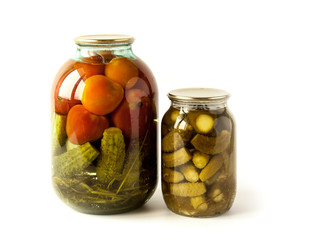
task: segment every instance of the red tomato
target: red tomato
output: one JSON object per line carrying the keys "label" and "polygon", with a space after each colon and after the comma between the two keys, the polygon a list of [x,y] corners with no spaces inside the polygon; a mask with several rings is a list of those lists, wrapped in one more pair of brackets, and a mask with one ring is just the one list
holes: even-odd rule
{"label": "red tomato", "polygon": [[94,75],[103,75],[104,73],[105,65],[103,64],[92,64],[81,62],[77,62],[74,64],[74,68],[77,69],[77,70],[79,74],[84,80]]}
{"label": "red tomato", "polygon": [[67,114],[70,108],[75,105],[81,103],[79,98],[76,98],[76,91],[79,84],[81,80],[79,75],[73,66],[75,61],[73,60],[69,60],[64,64],[56,75],[53,85],[51,94],[52,94],[54,106],[54,111],[58,113],[63,115]]}
{"label": "red tomato", "polygon": [[55,112],[64,115],[66,115],[72,107],[76,105],[82,103],[80,102],[82,101],[73,99],[71,100],[67,99],[57,96],[55,99]]}
{"label": "red tomato", "polygon": [[124,99],[117,109],[111,114],[111,120],[113,125],[121,129],[126,137],[131,138],[137,138],[145,135],[146,131],[149,126],[149,121],[151,121],[151,103],[150,99],[145,92],[139,89],[131,89],[126,92]]}
{"label": "red tomato", "polygon": [[139,72],[137,67],[136,66],[133,62],[133,61],[128,58],[124,57],[119,57],[121,58],[113,58],[111,62],[106,64],[105,73],[106,76],[113,81],[118,83],[124,88],[128,89],[134,86],[138,80],[138,76]]}
{"label": "red tomato", "polygon": [[148,82],[142,79],[138,79],[136,83],[131,89],[139,89],[143,91],[149,96],[150,94],[150,88],[149,83],[146,83]]}
{"label": "red tomato", "polygon": [[66,132],[69,139],[73,144],[82,144],[93,141],[97,140],[102,137],[104,130],[109,127],[109,119],[105,116],[98,116],[89,112],[85,109],[83,105],[76,105],[71,108],[67,116],[66,127]]}
{"label": "red tomato", "polygon": [[100,115],[105,115],[111,112],[119,105],[123,98],[124,92],[123,88],[117,83],[110,80],[106,77],[102,75],[95,75],[85,80],[85,85],[82,96],[82,102],[85,108],[89,111],[95,114]]}

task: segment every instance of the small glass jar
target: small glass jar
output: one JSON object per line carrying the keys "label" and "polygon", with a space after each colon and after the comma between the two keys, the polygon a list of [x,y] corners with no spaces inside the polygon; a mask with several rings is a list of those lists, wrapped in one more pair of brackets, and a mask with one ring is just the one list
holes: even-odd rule
{"label": "small glass jar", "polygon": [[150,198],[154,191],[157,183],[157,110],[158,92],[156,82],[150,70],[144,62],[134,55],[131,48],[134,38],[126,35],[89,35],[76,38],[77,50],[75,56],[64,64],[57,74],[53,83],[51,92],[52,112],[52,182],[57,195],[69,206],[81,212],[95,214],[111,214],[125,212],[141,206]]}
{"label": "small glass jar", "polygon": [[168,208],[175,213],[182,215],[194,217],[210,217],[219,215],[224,213],[231,208],[235,197],[236,189],[236,163],[235,140],[235,126],[233,118],[227,107],[227,101],[229,94],[223,90],[203,88],[189,88],[187,89],[179,89],[169,92],[168,96],[171,101],[171,106],[162,119],[161,132],[161,139],[162,161],[161,167],[162,173],[161,180],[163,197]]}

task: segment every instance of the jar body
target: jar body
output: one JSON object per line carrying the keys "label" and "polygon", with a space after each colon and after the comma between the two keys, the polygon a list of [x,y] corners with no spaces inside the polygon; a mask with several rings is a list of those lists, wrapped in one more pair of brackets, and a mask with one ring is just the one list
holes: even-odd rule
{"label": "jar body", "polygon": [[79,46],[75,57],[67,61],[56,75],[51,91],[52,113],[52,182],[57,195],[69,206],[81,212],[95,214],[112,214],[124,212],[140,207],[150,198],[156,188],[157,177],[157,88],[155,80],[150,70],[145,63],[133,54],[129,44],[126,45]]}
{"label": "jar body", "polygon": [[170,108],[163,117],[161,129],[162,140],[162,190],[164,199],[168,208],[175,213],[182,215],[194,217],[210,217],[222,214],[229,210],[233,203],[235,197],[236,187],[236,164],[235,141],[235,127],[233,117],[225,106],[221,107],[217,107],[201,103],[192,105],[182,104],[176,104],[173,102]]}

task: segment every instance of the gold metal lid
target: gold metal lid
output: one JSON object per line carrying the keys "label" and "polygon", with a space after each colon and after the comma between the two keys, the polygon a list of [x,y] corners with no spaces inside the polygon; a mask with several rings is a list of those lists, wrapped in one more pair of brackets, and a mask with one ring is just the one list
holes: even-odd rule
{"label": "gold metal lid", "polygon": [[135,39],[131,36],[127,35],[113,34],[102,34],[98,35],[88,35],[80,36],[74,39],[75,43],[79,45],[89,45],[116,44],[128,44],[133,43]]}
{"label": "gold metal lid", "polygon": [[173,90],[168,93],[168,97],[172,100],[176,100],[190,102],[206,102],[223,100],[226,101],[230,96],[230,94],[224,90],[211,88],[184,88],[182,89],[177,89]]}

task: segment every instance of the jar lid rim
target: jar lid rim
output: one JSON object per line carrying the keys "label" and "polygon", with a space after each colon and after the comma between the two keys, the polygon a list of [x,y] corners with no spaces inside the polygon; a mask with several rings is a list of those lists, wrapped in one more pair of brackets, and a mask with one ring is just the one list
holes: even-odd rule
{"label": "jar lid rim", "polygon": [[134,42],[135,38],[129,35],[115,34],[97,34],[95,35],[85,35],[77,37],[74,40],[76,44],[81,45],[93,45],[112,44],[129,44]]}
{"label": "jar lid rim", "polygon": [[193,101],[206,102],[218,100],[226,100],[230,97],[229,93],[223,90],[214,88],[184,88],[180,89],[177,89],[171,90],[168,94],[169,99],[172,100],[189,101],[189,102]]}

